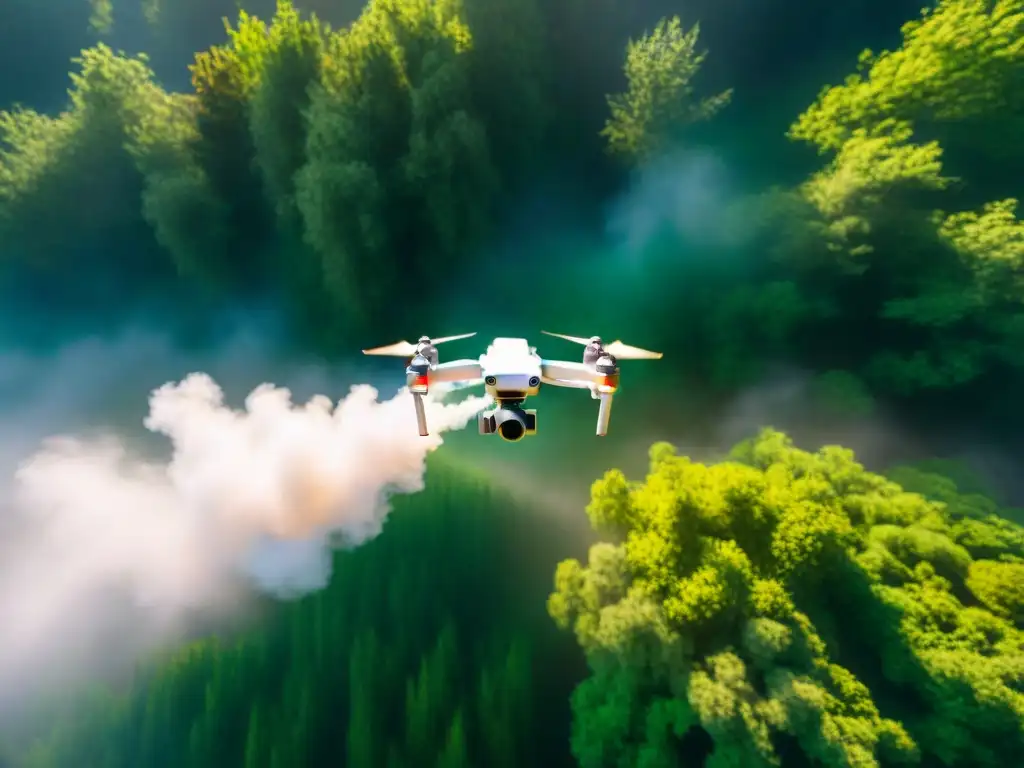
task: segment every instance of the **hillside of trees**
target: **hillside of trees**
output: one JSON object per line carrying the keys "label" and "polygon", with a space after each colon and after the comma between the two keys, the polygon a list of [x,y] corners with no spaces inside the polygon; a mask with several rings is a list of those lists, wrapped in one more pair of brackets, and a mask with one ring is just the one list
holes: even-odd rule
{"label": "hillside of trees", "polygon": [[[748,123],[753,101],[730,83],[712,87],[700,74],[716,54],[705,51],[697,14],[644,19],[619,68],[604,78],[582,43],[564,42],[590,16],[634,30],[637,7],[612,2],[601,13],[574,2],[375,0],[350,25],[335,28],[282,2],[267,22],[241,12],[224,42],[194,56],[189,92],[167,92],[145,58],[96,45],[75,59],[67,111],[55,116],[15,107],[0,120],[0,224],[9,282],[69,314],[151,301],[155,292],[186,291],[190,308],[253,296],[282,303],[305,342],[327,352],[411,333],[417,318],[444,313],[454,292],[479,294],[496,321],[524,322],[541,306],[548,322],[642,328],[647,344],[674,349],[676,371],[721,391],[755,382],[768,364],[784,360],[830,376],[825,385],[869,393],[919,411],[970,398],[994,422],[1017,425],[1021,409],[1005,407],[1020,378],[1020,310],[1015,283],[1023,239],[1016,206],[1021,174],[1020,3],[948,1],[903,27],[901,46],[848,61],[853,74],[792,117],[788,137],[751,128],[749,153],[762,157],[803,145],[821,157],[804,181],[739,190],[708,213],[730,237],[699,238],[675,221],[680,211],[659,211],[633,259],[644,268],[625,275],[600,245],[574,259],[556,257],[552,241],[516,258],[523,269],[539,271],[525,294],[492,246],[511,202],[551,176],[604,199],[636,172],[666,164],[677,147],[702,147]],[[613,283],[620,295],[613,309],[572,293],[584,280],[596,290]],[[716,151],[735,154],[739,140],[721,139]]]}
{"label": "hillside of trees", "polygon": [[895,467],[884,476],[866,470],[848,449],[830,445],[813,454],[798,449],[781,433],[767,429],[715,465],[694,462],[663,442],[651,447],[648,478],[637,484],[613,469],[595,484],[587,514],[602,540],[591,547],[585,565],[575,558],[559,563],[546,609],[556,624],[574,632],[590,671],[543,616],[544,575],[572,542],[543,520],[461,470],[434,464],[429,491],[400,500],[381,537],[353,552],[338,555],[331,585],[311,597],[276,607],[259,628],[235,637],[198,642],[140,672],[130,690],[84,696],[49,730],[29,741],[14,764],[28,768],[168,766],[583,766],[979,766],[1011,766],[1024,748],[1024,511],[999,507],[972,478],[938,465]]}
{"label": "hillside of trees", "polygon": [[[701,418],[714,422],[721,404],[780,365],[811,372],[814,395],[854,422],[884,408],[927,436],[966,425],[1016,454],[1024,418],[1024,228],[1018,207],[1024,188],[1024,0],[941,0],[919,14],[920,2],[762,3],[742,14],[710,0],[401,0],[273,2],[94,0],[78,9],[83,41],[62,108],[5,75],[0,126],[0,335],[44,345],[71,328],[102,329],[147,312],[201,335],[221,308],[265,304],[280,310],[296,348],[328,356],[426,332],[517,329],[609,334],[670,353],[648,377],[650,400],[671,403],[681,387],[706,399]],[[539,513],[452,468],[432,468],[426,493],[401,501],[379,540],[336,557],[335,577],[324,593],[276,605],[258,630],[203,641],[140,671],[129,690],[99,690],[30,734],[10,734],[0,760],[18,766],[502,766],[917,766],[955,768],[1017,765],[1024,748],[1024,515],[942,463],[869,472],[843,447],[801,452],[781,432],[765,431],[718,464],[699,464],[657,444],[643,484],[613,470],[595,484],[588,514],[600,539],[586,558]],[[79,36],[57,28],[30,53],[17,34],[39,20],[27,3],[0,10],[0,63],[37,62],[42,92],[46,44]]]}
{"label": "hillside of trees", "polygon": [[[58,767],[286,766],[341,764],[355,766],[473,766],[572,765],[567,750],[568,695],[579,672],[577,659],[544,614],[545,574],[555,565],[555,548],[527,540],[522,528],[538,526],[534,517],[490,490],[485,480],[436,464],[430,468],[430,491],[399,499],[381,537],[354,552],[338,556],[332,584],[309,598],[272,607],[259,631],[196,643],[141,670],[130,691],[87,693],[44,741],[36,741],[18,765]],[[523,551],[530,551],[529,570],[522,572]]]}

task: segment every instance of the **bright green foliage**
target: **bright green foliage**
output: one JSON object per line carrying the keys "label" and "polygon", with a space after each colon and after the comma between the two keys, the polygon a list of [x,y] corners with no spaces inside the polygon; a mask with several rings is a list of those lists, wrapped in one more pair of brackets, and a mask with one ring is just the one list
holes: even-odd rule
{"label": "bright green foliage", "polygon": [[[217,289],[218,297],[269,288],[284,295],[296,318],[333,352],[363,331],[396,337],[452,296],[436,289],[479,255],[500,205],[533,196],[535,172],[558,176],[565,155],[581,160],[594,187],[671,148],[691,124],[719,114],[730,95],[698,96],[699,30],[670,17],[617,53],[644,5],[616,0],[372,0],[352,26],[334,31],[282,0],[268,22],[240,12],[220,45],[195,56],[192,93],[171,95],[156,83],[148,61],[96,46],[77,59],[66,111],[53,117],[21,109],[0,114],[0,251],[11,268],[81,281],[102,267]],[[575,691],[572,748],[582,766],[776,766],[803,758],[818,765],[1014,766],[1021,744],[1021,569],[1024,565],[1024,512],[1003,509],[977,487],[936,467],[901,467],[884,478],[867,472],[843,449],[800,453],[778,433],[766,433],[719,466],[697,465],[655,445],[646,484],[612,471],[594,485],[588,516],[604,538],[584,563],[559,564],[548,612],[584,646],[593,673]],[[924,401],[936,391],[988,387],[1015,392],[1024,363],[1021,271],[1024,243],[1018,209],[1024,105],[1021,0],[944,0],[905,28],[899,50],[862,56],[857,74],[822,93],[790,130],[825,156],[805,182],[741,200],[722,215],[701,206],[716,190],[699,189],[696,219],[655,229],[659,254],[631,297],[617,259],[580,258],[589,289],[552,312],[592,313],[595,286],[609,285],[674,343],[668,376],[723,394],[760,377],[769,363],[796,360],[812,371],[811,405],[858,419],[893,393]],[[138,681],[128,696],[96,698],[91,717],[63,720],[26,765],[116,767],[240,765],[547,766],[563,757],[540,736],[561,713],[556,695],[531,688],[556,676],[518,609],[535,595],[521,586],[521,560],[549,531],[510,545],[521,519],[492,535],[475,528],[493,508],[486,494],[466,491],[457,533],[416,525],[419,501],[367,549],[338,558],[338,577],[323,594],[281,608],[267,633],[198,644]],[[96,25],[110,31],[111,3],[93,0]],[[617,167],[588,151],[588,137],[625,162]],[[151,23],[161,4],[143,0]]]}
{"label": "bright green foliage", "polygon": [[[870,253],[874,248],[869,244],[874,222],[883,218],[883,205],[887,210],[909,192],[944,189],[950,181],[941,175],[941,149],[935,141],[921,146],[910,143],[912,132],[909,124],[887,121],[870,130],[857,129],[841,147],[832,163],[805,183],[803,191],[805,196],[820,213],[823,221],[823,234],[831,250],[847,251],[854,256]],[[864,272],[866,264],[855,271]]]}
{"label": "bright green foliage", "polygon": [[108,247],[117,238],[139,238],[145,227],[137,199],[148,193],[148,173],[159,174],[177,166],[179,146],[190,137],[190,103],[187,97],[170,96],[154,86],[145,56],[127,58],[102,45],[86,50],[76,59],[68,110],[55,119],[24,110],[0,114],[0,138],[6,151],[0,157],[0,237],[26,254],[30,265],[53,272],[76,268],[82,251],[93,249],[110,254],[93,262],[96,269],[106,261],[125,275],[160,275],[165,262],[151,250]]}
{"label": "bright green foliage", "polygon": [[[17,109],[11,112],[0,112],[0,138],[6,151],[0,160],[0,226],[6,239],[17,241],[38,234],[29,222],[44,220],[52,204],[53,196],[63,188],[62,179],[72,152],[72,139],[76,133],[77,125],[67,116],[53,118],[25,109]],[[30,255],[38,259],[45,259],[53,253],[47,246],[53,243],[42,243]],[[51,227],[49,234],[56,234]]]}
{"label": "bright green foliage", "polygon": [[[214,46],[208,51],[198,53],[190,69],[196,93],[203,99],[210,99],[208,109],[215,112],[218,98],[230,97],[241,103],[251,96],[258,86],[263,74],[265,58],[270,49],[271,43],[266,26],[258,18],[243,11],[239,13],[238,25],[234,27],[224,21],[229,44],[222,46]],[[285,1],[283,17],[288,22],[287,4]]]}
{"label": "bright green foliage", "polygon": [[978,601],[996,615],[1009,620],[1019,626],[1024,625],[1024,562],[1001,562],[982,560],[971,564],[965,584]]}
{"label": "bright green foliage", "polygon": [[113,29],[113,21],[114,7],[113,0],[89,0],[91,10],[90,19],[90,27],[95,31],[101,35],[108,35]]}
{"label": "bright green foliage", "polygon": [[[495,243],[498,215],[527,206],[551,176],[570,185],[565,168],[586,168],[586,185],[599,195],[639,161],[672,150],[693,124],[719,114],[731,92],[703,97],[697,78],[707,63],[698,31],[670,15],[638,35],[653,8],[642,3],[515,0],[375,0],[345,29],[331,30],[304,9],[337,12],[336,3],[279,1],[266,21],[242,11],[226,26],[224,42],[195,56],[191,93],[166,94],[144,62],[99,47],[85,53],[66,113],[54,118],[18,111],[0,117],[0,245],[8,263],[33,277],[68,275],[84,253],[102,254],[96,279],[122,262],[138,269],[136,276],[209,296],[281,296],[303,341],[334,350],[364,335],[407,334],[411,319],[432,312],[447,287]],[[1021,0],[944,0],[903,28],[902,45],[888,52],[864,54],[848,81],[825,89],[793,125],[790,135],[827,155],[802,183],[751,195],[715,212],[704,189],[679,212],[652,215],[658,256],[636,285],[615,288],[644,311],[692,377],[717,392],[749,384],[774,363],[794,362],[812,371],[846,370],[876,399],[1009,388],[1024,369],[1024,318],[1017,275],[1021,236],[1017,211],[1024,118]],[[616,282],[617,257],[594,265],[564,249],[586,279]],[[159,10],[167,34],[170,6],[139,0],[151,21]],[[727,130],[711,136],[714,154],[733,155]],[[674,231],[677,214],[707,232]],[[751,95],[739,120],[757,123]],[[575,315],[591,305],[574,298],[564,311]],[[399,305],[393,298],[410,283],[418,289]],[[730,161],[737,182],[747,170]]]}
{"label": "bright green foliage", "polygon": [[551,711],[562,712],[551,676],[537,680],[537,669],[551,669],[552,635],[526,633],[531,625],[511,596],[525,589],[535,601],[540,580],[507,577],[522,564],[515,541],[529,516],[473,480],[433,465],[430,492],[399,499],[382,535],[355,552],[336,554],[334,578],[325,590],[294,602],[268,605],[260,627],[233,637],[211,638],[184,648],[139,675],[126,695],[97,696],[35,745],[27,768],[234,766],[289,768],[301,765],[398,766],[510,768],[529,764],[566,765],[565,743],[538,738]]}
{"label": "bright green foliage", "polygon": [[1019,69],[1024,61],[1024,4],[1019,0],[941,0],[934,9],[923,10],[921,20],[909,22],[902,28],[904,43],[900,50],[875,55],[866,50],[860,57],[858,74],[850,76],[844,85],[823,89],[817,103],[800,116],[791,131],[792,137],[813,143],[823,151],[839,151],[858,129],[870,131],[888,119],[915,123],[919,120],[957,121],[1004,111],[1010,115],[1017,114],[1024,104],[1024,93],[1019,90]]}
{"label": "bright green foliage", "polygon": [[[812,454],[797,450],[783,434],[769,430],[733,449],[732,460],[710,467],[673,454],[665,443],[654,446],[646,482],[628,484],[617,470],[595,485],[589,513],[599,531],[615,520],[620,543],[594,545],[586,567],[573,559],[559,564],[548,610],[559,625],[574,631],[590,662],[591,675],[574,693],[573,750],[581,766],[674,765],[694,728],[709,734],[715,745],[706,766],[783,766],[779,737],[785,734],[805,758],[821,765],[866,767],[935,761],[950,767],[1010,765],[1024,747],[1024,696],[1018,684],[1024,664],[1024,624],[1021,620],[1024,565],[1016,559],[1024,555],[1024,529],[1000,517],[993,502],[958,493],[953,481],[905,467],[899,473],[936,494],[930,499],[865,470],[849,451],[832,445]],[[991,544],[1003,540],[1006,551],[996,554]]]}
{"label": "bright green foliage", "polygon": [[730,90],[705,99],[695,96],[693,82],[707,55],[698,51],[699,24],[684,32],[679,17],[660,20],[651,33],[628,44],[624,69],[629,86],[626,93],[608,97],[608,103],[611,114],[602,134],[607,138],[610,151],[623,155],[632,162],[639,162],[660,151],[666,150],[680,127],[712,117],[727,104],[731,96]]}
{"label": "bright green foliage", "polygon": [[1017,215],[1018,201],[1012,198],[987,204],[981,213],[967,212],[943,218],[939,231],[954,247],[974,276],[976,285],[974,301],[978,304],[1011,302],[1018,305],[1024,296],[1021,274],[1024,269],[1024,224]]}
{"label": "bright green foliage", "polygon": [[[1007,139],[1023,127],[1024,7],[1019,0],[944,0],[903,28],[903,46],[894,51],[862,54],[858,71],[841,85],[825,89],[793,125],[789,137],[813,144],[831,160],[801,186],[800,194],[812,211],[787,210],[779,213],[779,262],[803,275],[795,281],[806,293],[837,297],[832,332],[846,340],[847,358],[840,361],[875,389],[906,396],[927,389],[951,389],[988,381],[1005,365],[1020,369],[1024,314],[1015,270],[1021,247],[1020,225],[1012,198],[986,204],[979,180],[997,189],[1015,184],[1013,170],[1024,156],[1019,143]],[[868,348],[857,343],[855,336],[877,340]],[[981,210],[948,214],[965,204]],[[850,356],[861,360],[850,368]]]}
{"label": "bright green foliage", "polygon": [[[317,328],[317,344],[358,333],[370,313],[378,320],[400,282],[416,281],[425,297],[459,266],[486,233],[505,181],[521,179],[546,129],[545,93],[542,76],[544,37],[536,7],[516,2],[503,7],[446,0],[374,0],[350,28],[336,32],[282,0],[268,23],[241,10],[234,25],[225,20],[226,42],[197,54],[191,68],[193,93],[169,96],[156,84],[146,61],[119,56],[103,46],[83,52],[81,76],[75,75],[68,112],[55,120],[23,111],[0,117],[4,151],[0,157],[0,238],[27,253],[27,263],[40,265],[82,249],[103,250],[111,239],[148,241],[155,262],[218,292],[283,291],[301,328]],[[495,89],[494,80],[508,70],[509,90]],[[473,46],[478,30],[483,48]]]}

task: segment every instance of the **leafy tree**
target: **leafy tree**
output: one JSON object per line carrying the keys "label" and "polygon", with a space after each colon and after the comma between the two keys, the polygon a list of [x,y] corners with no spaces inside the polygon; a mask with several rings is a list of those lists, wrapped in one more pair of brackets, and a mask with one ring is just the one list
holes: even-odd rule
{"label": "leafy tree", "polygon": [[489,201],[496,191],[496,174],[483,127],[474,115],[466,72],[465,54],[471,46],[471,33],[454,3],[373,1],[352,28],[332,38],[321,84],[312,92],[306,164],[297,177],[297,196],[308,242],[322,260],[324,284],[350,322],[358,328],[402,285],[416,284],[429,291],[451,267],[439,271],[436,264],[455,264],[489,218]]}
{"label": "leafy tree", "polygon": [[266,25],[256,17],[240,11],[237,26],[233,27],[225,21],[228,43],[197,54],[190,69],[197,102],[198,140],[193,144],[195,161],[209,182],[213,194],[227,214],[226,239],[220,251],[211,249],[213,268],[209,276],[218,281],[230,280],[240,286],[251,286],[265,276],[266,270],[262,266],[262,247],[271,232],[267,225],[274,217],[266,215],[269,208],[260,176],[254,162],[255,144],[250,128],[253,97],[262,79],[271,44]]}
{"label": "leafy tree", "polygon": [[823,151],[838,151],[859,129],[870,132],[891,120],[915,124],[971,122],[975,127],[977,118],[996,118],[1019,122],[1023,98],[1019,92],[1020,41],[1024,28],[1024,5],[1018,0],[942,0],[933,7],[924,9],[919,20],[907,22],[902,28],[903,44],[899,50],[876,54],[865,50],[858,61],[858,71],[842,85],[823,89],[817,102],[798,119],[791,131],[792,137],[813,143]]}
{"label": "leafy tree", "polygon": [[[592,547],[587,567],[572,559],[559,564],[548,610],[560,626],[573,629],[589,660],[592,675],[573,693],[573,751],[582,766],[634,764],[670,765],[691,729],[702,729],[715,741],[709,765],[780,765],[780,736],[787,736],[805,759],[826,765],[877,765],[935,760],[949,766],[1002,765],[1024,746],[1024,700],[1014,681],[1021,661],[1018,564],[984,559],[988,552],[962,536],[963,507],[950,480],[943,503],[911,492],[857,464],[851,452],[831,445],[813,454],[797,450],[782,433],[767,430],[734,448],[731,460],[711,467],[695,463],[662,444],[652,446],[650,473],[644,483],[629,483],[615,470],[595,485],[588,513],[596,529],[613,539]],[[972,521],[994,532],[1009,524],[992,514]]]}
{"label": "leafy tree", "polygon": [[610,151],[624,156],[633,162],[640,162],[666,149],[680,127],[710,118],[725,106],[731,97],[730,90],[705,99],[695,97],[692,83],[707,55],[698,51],[699,24],[684,32],[679,17],[660,21],[651,33],[628,44],[624,69],[629,85],[627,93],[609,97],[608,103],[611,114],[602,133],[607,138]]}
{"label": "leafy tree", "polygon": [[113,18],[114,6],[112,0],[90,0],[91,15],[90,16],[90,26],[97,32],[101,34],[109,34],[113,27]]}
{"label": "leafy tree", "polygon": [[[550,41],[541,5],[537,0],[463,0],[463,14],[473,43],[466,53],[465,79],[474,111],[485,130],[492,160],[505,187],[524,182],[538,171],[538,165],[547,158],[550,133],[555,116]],[[491,185],[495,180],[485,178]]]}
{"label": "leafy tree", "polygon": [[[832,159],[799,189],[812,210],[799,215],[805,234],[801,242],[780,251],[782,264],[803,274],[799,282],[809,292],[837,297],[832,335],[842,336],[847,360],[861,358],[857,369],[875,389],[907,395],[925,390],[961,388],[999,375],[1007,366],[1018,367],[1019,292],[994,289],[989,279],[1012,264],[1019,237],[1013,199],[986,202],[981,188],[1000,189],[1007,171],[1013,176],[1024,155],[1000,138],[1021,124],[1019,39],[1024,18],[1020,1],[987,3],[970,0],[945,0],[903,27],[903,46],[897,50],[862,54],[857,71],[841,85],[826,88],[792,126],[789,137],[812,144]],[[950,207],[980,205],[982,210],[948,214]],[[951,175],[949,165],[965,175]]]}
{"label": "leafy tree", "polygon": [[289,0],[279,0],[274,18],[265,30],[269,46],[263,57],[263,72],[253,93],[250,116],[255,158],[260,169],[264,187],[286,232],[295,232],[299,226],[298,213],[294,197],[294,178],[305,162],[306,124],[304,114],[309,105],[309,89],[319,79],[324,53],[326,30],[315,15],[304,19]]}
{"label": "leafy tree", "polygon": [[[645,3],[501,0],[373,0],[357,15],[351,3],[280,3],[265,21],[241,11],[221,44],[195,55],[190,93],[170,93],[158,84],[149,60],[97,45],[76,59],[66,110],[53,116],[15,107],[0,114],[0,245],[6,273],[46,289],[53,312],[77,303],[118,304],[141,292],[123,283],[199,286],[213,302],[247,292],[272,293],[321,349],[366,333],[404,335],[489,237],[502,206],[536,196],[536,183],[581,164],[588,195],[674,148],[690,126],[718,114],[732,95],[699,96],[700,24],[686,30],[675,16],[620,48],[656,9]],[[592,672],[573,695],[572,749],[582,766],[756,765],[1009,765],[1021,747],[1020,667],[1024,518],[938,465],[897,468],[884,478],[867,472],[840,448],[807,455],[769,431],[717,466],[695,464],[658,445],[644,485],[613,471],[595,485],[589,516],[608,541],[559,567],[549,611],[579,638]],[[811,404],[857,418],[896,395],[928,416],[945,415],[936,393],[982,394],[1007,424],[1016,413],[1023,358],[1020,195],[1024,15],[1020,0],[943,0],[904,27],[899,49],[862,55],[855,75],[823,92],[794,123],[789,137],[820,151],[822,167],[707,214],[714,242],[660,219],[632,287],[616,259],[584,252],[581,271],[590,288],[607,282],[638,315],[655,316],[678,359],[668,376],[719,397],[761,376],[770,363],[795,360],[812,369]],[[533,548],[551,532],[521,534],[522,516],[480,488],[432,474],[430,497],[402,504],[380,540],[336,558],[337,576],[323,593],[274,608],[268,625],[236,639],[198,643],[138,674],[128,690],[88,698],[89,712],[62,716],[19,765],[116,768],[241,765],[558,765],[566,745],[543,742],[561,711],[543,685],[571,674],[527,617],[532,592],[507,576],[522,569],[512,539]],[[160,34],[223,8],[212,2],[168,6],[141,0]],[[110,33],[112,4],[93,0],[96,26]],[[767,158],[785,149],[781,138],[754,150]],[[752,110],[741,120],[771,125],[768,110]],[[618,166],[598,156],[602,138]]]}

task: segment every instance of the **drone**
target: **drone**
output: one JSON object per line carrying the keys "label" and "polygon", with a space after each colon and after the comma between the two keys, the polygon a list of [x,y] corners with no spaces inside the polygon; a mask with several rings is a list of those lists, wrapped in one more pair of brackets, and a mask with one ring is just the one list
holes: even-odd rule
{"label": "drone", "polygon": [[596,336],[585,338],[543,331],[542,333],[585,346],[581,363],[542,359],[525,338],[494,338],[485,353],[475,360],[464,359],[441,363],[437,348],[440,344],[472,337],[475,333],[436,338],[421,336],[416,344],[406,341],[362,351],[367,355],[400,357],[407,360],[406,374],[408,387],[413,397],[420,436],[429,435],[423,399],[433,385],[445,383],[476,383],[482,380],[487,393],[496,401],[496,409],[478,415],[479,434],[496,434],[505,441],[516,442],[537,432],[537,414],[535,409],[523,409],[527,397],[538,395],[542,384],[589,390],[592,398],[600,401],[596,431],[596,436],[606,436],[609,426],[612,400],[619,387],[619,360],[661,359],[663,354],[627,345],[618,340],[606,345]]}

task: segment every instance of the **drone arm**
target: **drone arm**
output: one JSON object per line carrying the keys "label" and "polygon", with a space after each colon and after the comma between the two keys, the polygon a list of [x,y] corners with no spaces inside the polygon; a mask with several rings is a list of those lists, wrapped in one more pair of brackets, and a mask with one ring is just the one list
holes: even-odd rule
{"label": "drone arm", "polygon": [[541,364],[542,377],[545,382],[559,386],[579,388],[590,388],[598,384],[600,375],[592,368],[583,364],[564,361],[552,361],[544,360]]}
{"label": "drone arm", "polygon": [[419,434],[425,436],[429,435],[423,398],[433,384],[473,381],[482,377],[480,362],[469,360],[459,360],[429,367],[425,358],[419,357],[411,363],[407,371],[408,383],[413,396]]}
{"label": "drone arm", "polygon": [[593,386],[589,383],[580,381],[575,381],[549,378],[542,376],[541,379],[544,384],[567,388],[574,388],[591,390]]}
{"label": "drone arm", "polygon": [[612,402],[617,383],[617,376],[614,382],[607,381],[606,375],[587,365],[562,361],[542,361],[542,377],[545,382],[560,386],[590,389],[596,399],[600,400],[596,431],[597,436],[604,436],[608,433]]}
{"label": "drone arm", "polygon": [[483,378],[482,368],[479,361],[466,359],[447,362],[432,367],[430,371],[430,384],[443,383],[471,382]]}

